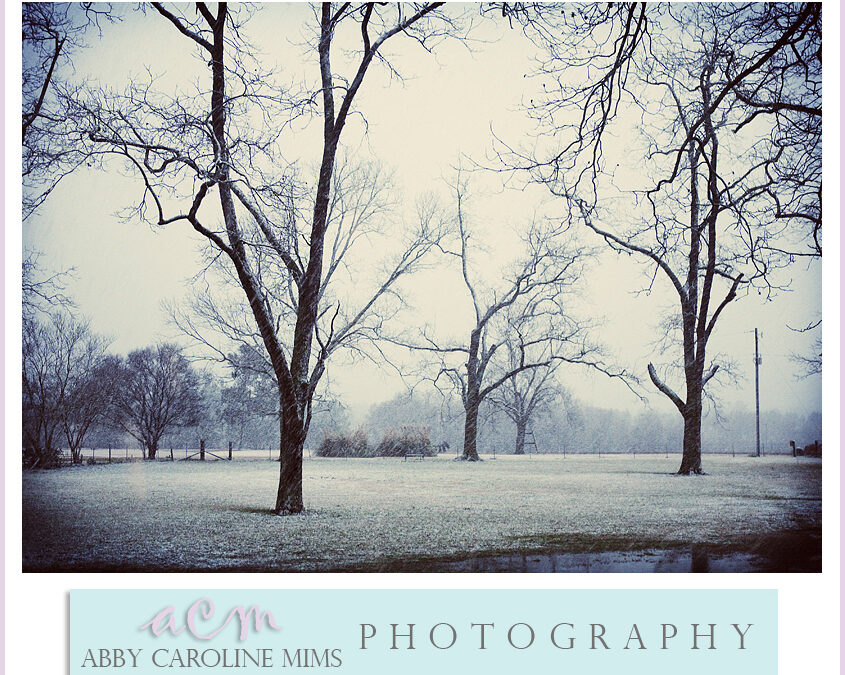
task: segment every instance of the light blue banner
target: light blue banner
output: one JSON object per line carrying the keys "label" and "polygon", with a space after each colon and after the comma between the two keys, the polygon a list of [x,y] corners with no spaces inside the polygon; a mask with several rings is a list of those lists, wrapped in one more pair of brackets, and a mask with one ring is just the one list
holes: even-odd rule
{"label": "light blue banner", "polygon": [[70,675],[122,673],[149,675],[157,673],[268,673],[283,670],[327,670],[347,675],[461,673],[507,674],[524,673],[681,673],[686,675],[777,674],[777,593],[772,590],[374,590],[74,590],[70,600]]}

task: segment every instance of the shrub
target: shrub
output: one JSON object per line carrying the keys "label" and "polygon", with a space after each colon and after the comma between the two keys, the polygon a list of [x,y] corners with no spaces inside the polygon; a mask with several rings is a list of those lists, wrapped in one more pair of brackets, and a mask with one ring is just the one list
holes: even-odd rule
{"label": "shrub", "polygon": [[325,433],[321,444],[316,452],[317,456],[322,457],[373,457],[374,453],[368,442],[366,433],[361,427],[350,434],[345,432],[333,433]]}
{"label": "shrub", "polygon": [[390,457],[403,456],[409,452],[418,452],[428,456],[434,456],[438,453],[430,441],[430,431],[428,427],[420,425],[407,425],[397,428],[391,428],[387,429],[376,451],[376,455]]}

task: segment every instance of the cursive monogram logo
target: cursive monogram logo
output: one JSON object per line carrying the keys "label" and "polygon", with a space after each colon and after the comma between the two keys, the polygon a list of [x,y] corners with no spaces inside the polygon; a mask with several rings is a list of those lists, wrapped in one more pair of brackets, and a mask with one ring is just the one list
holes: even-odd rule
{"label": "cursive monogram logo", "polygon": [[[281,626],[277,625],[271,612],[262,610],[254,604],[248,608],[237,606],[230,610],[221,624],[210,632],[206,632],[198,625],[198,621],[210,622],[214,619],[215,610],[213,602],[205,598],[201,598],[195,602],[188,608],[184,625],[177,626],[174,606],[167,606],[159,612],[149,621],[141,626],[140,630],[150,630],[156,638],[167,632],[177,636],[186,630],[197,639],[210,640],[220,633],[237,617],[240,629],[239,638],[242,642],[250,633],[250,626],[256,633],[260,632],[266,622],[268,628],[275,630],[281,630]],[[252,618],[252,626],[249,625]]]}

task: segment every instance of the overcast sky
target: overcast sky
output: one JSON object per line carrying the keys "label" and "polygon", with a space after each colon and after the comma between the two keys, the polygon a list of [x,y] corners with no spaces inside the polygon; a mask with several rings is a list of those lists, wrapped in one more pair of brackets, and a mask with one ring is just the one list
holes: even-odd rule
{"label": "overcast sky", "polygon": [[[484,164],[490,155],[491,131],[518,142],[530,128],[518,104],[531,93],[531,49],[520,33],[502,22],[483,23],[471,51],[459,43],[446,43],[432,56],[406,41],[391,45],[405,82],[390,81],[384,71],[370,73],[357,103],[367,122],[356,116],[343,136],[349,154],[376,157],[396,171],[396,186],[408,204],[420,193],[433,191],[448,195],[444,182],[462,154]],[[65,179],[43,207],[23,227],[23,248],[40,250],[45,271],[75,269],[68,290],[95,330],[114,337],[113,350],[120,353],[176,336],[161,307],[162,300],[183,298],[188,280],[200,270],[203,241],[183,223],[154,229],[134,218],[124,223],[116,213],[139,199],[138,181],[125,176],[85,169]],[[821,263],[798,263],[789,270],[790,290],[769,298],[752,293],[729,305],[718,325],[708,353],[724,355],[735,362],[740,381],[719,391],[722,402],[754,407],[753,351],[755,326],[761,330],[761,408],[790,410],[804,414],[821,409],[821,377],[798,379],[799,370],[790,355],[811,352],[814,337],[790,331],[821,318]],[[659,278],[650,294],[633,293],[648,283],[650,269],[635,260],[604,251],[588,271],[579,309],[604,320],[601,337],[613,359],[647,380],[645,364],[661,359],[654,345],[661,313],[676,300],[667,282]],[[206,76],[189,43],[155,12],[133,13],[124,5],[122,22],[104,27],[101,39],[91,34],[91,46],[75,57],[75,76],[118,87],[146,69],[161,76],[161,88]],[[514,192],[498,190],[499,176],[474,175],[468,215],[487,251],[478,251],[478,271],[494,284],[499,266],[511,254],[513,234],[534,212],[555,208],[541,188]],[[315,53],[303,54],[301,24],[312,16],[309,6],[276,5],[250,21],[250,36],[268,63],[278,63],[288,79],[315,78]],[[457,333],[464,323],[470,301],[455,274],[435,272],[423,276],[414,295],[415,320],[434,320],[440,330]],[[377,373],[371,364],[349,364],[342,359],[329,368],[332,392],[342,398],[356,415],[400,390],[403,384],[387,371]],[[624,387],[573,367],[562,370],[562,381],[585,403],[631,409],[641,405]],[[320,121],[295,129],[293,151],[306,166],[316,163]],[[649,383],[643,387],[651,405],[661,410],[674,409]],[[584,241],[600,243],[583,232]]]}

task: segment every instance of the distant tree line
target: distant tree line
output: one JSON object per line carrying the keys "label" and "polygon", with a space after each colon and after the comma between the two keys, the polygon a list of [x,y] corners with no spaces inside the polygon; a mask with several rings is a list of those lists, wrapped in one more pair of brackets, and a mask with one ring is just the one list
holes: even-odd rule
{"label": "distant tree line", "polygon": [[[539,416],[533,427],[538,452],[557,452],[595,454],[650,454],[677,453],[681,446],[683,429],[679,428],[673,414],[646,409],[635,412],[626,412],[576,404],[575,409],[569,412],[558,410]],[[750,408],[737,407],[721,412],[718,418],[713,411],[704,414],[702,428],[702,452],[709,454],[725,454],[748,455],[754,451],[755,443],[754,411]],[[762,413],[761,432],[764,454],[791,454],[789,442],[793,439],[800,446],[821,439],[821,414],[817,412],[806,414],[771,411]]]}
{"label": "distant tree line", "polygon": [[[571,454],[678,453],[682,432],[672,414],[645,408],[631,412],[586,405],[561,391],[559,397],[519,424],[509,413],[491,404],[482,408],[478,447],[481,454],[562,453]],[[409,395],[404,393],[372,406],[363,423],[356,427],[370,443],[375,443],[398,425],[418,425],[428,427],[433,445],[447,444],[452,452],[462,449],[463,421],[461,404],[457,399],[445,401],[438,396]],[[702,433],[704,453],[748,454],[753,451],[755,442],[754,410],[740,406],[718,412],[710,411],[704,415]],[[800,413],[768,411],[762,413],[761,430],[765,454],[791,454],[790,441],[802,446],[821,439],[821,412]],[[533,434],[534,445],[526,446],[524,441],[526,432]]]}

